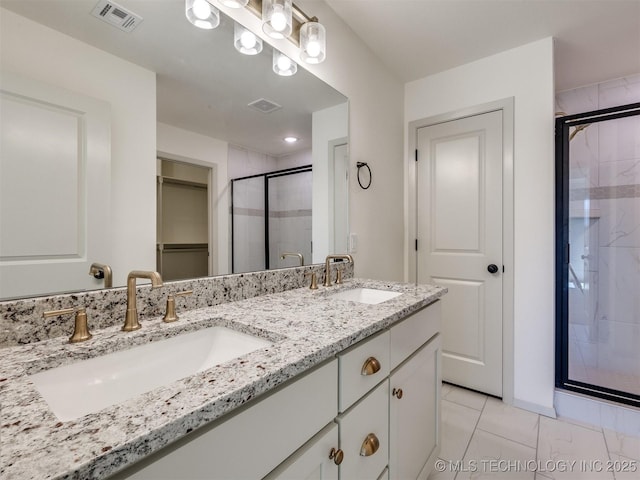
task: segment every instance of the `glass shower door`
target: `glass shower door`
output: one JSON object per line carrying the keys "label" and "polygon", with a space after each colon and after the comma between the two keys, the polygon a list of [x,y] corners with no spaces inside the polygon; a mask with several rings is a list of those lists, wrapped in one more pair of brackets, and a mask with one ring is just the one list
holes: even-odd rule
{"label": "glass shower door", "polygon": [[232,181],[232,239],[233,244],[232,253],[232,273],[241,273],[262,270],[266,269],[265,250],[265,182],[264,176],[255,176]]}
{"label": "glass shower door", "polygon": [[282,253],[302,253],[305,265],[311,263],[312,221],[312,171],[306,171],[272,176],[268,176],[269,212],[268,210],[269,227],[268,232],[269,268],[273,269],[300,265],[299,258],[292,256],[282,257]]}
{"label": "glass shower door", "polygon": [[559,197],[563,217],[558,227],[562,237],[558,244],[559,297],[560,329],[558,386],[617,401],[640,405],[640,104],[558,119],[557,129],[560,176],[563,184]]}

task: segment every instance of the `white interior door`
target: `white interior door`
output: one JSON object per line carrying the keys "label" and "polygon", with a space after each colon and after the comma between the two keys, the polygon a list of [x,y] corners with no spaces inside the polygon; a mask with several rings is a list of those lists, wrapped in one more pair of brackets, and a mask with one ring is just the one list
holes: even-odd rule
{"label": "white interior door", "polygon": [[21,77],[4,73],[1,77],[0,106],[0,298],[103,287],[103,283],[89,275],[89,267],[92,262],[111,264],[111,251],[108,239],[110,192],[110,108],[106,103],[53,86]]}
{"label": "white interior door", "polygon": [[501,397],[502,393],[502,121],[502,111],[495,111],[417,129],[417,147],[418,151],[416,196],[417,226],[417,283],[434,283],[448,288],[449,292],[443,299],[443,380]]}

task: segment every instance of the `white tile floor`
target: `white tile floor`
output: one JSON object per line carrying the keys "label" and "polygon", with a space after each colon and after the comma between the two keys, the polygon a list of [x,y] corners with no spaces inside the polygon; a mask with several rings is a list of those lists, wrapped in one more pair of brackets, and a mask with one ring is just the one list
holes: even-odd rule
{"label": "white tile floor", "polygon": [[489,479],[493,478],[542,480],[555,479],[582,479],[640,480],[640,439],[595,426],[581,424],[563,419],[553,419],[503,404],[500,400],[443,383],[442,396],[442,448],[436,468],[428,480]]}

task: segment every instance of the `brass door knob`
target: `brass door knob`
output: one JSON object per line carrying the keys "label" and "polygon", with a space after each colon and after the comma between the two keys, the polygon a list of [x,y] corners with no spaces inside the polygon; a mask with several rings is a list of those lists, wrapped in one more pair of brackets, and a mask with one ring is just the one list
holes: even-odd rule
{"label": "brass door knob", "polygon": [[365,439],[361,447],[360,454],[362,456],[370,456],[376,453],[380,447],[380,443],[378,437],[373,433],[369,433]]}
{"label": "brass door knob", "polygon": [[393,388],[392,391],[392,395],[399,399],[401,399],[403,396],[403,392],[401,388],[395,389],[397,388]]}
{"label": "brass door knob", "polygon": [[364,363],[361,371],[361,375],[365,376],[372,375],[380,371],[381,367],[380,362],[374,357],[369,357]]}
{"label": "brass door knob", "polygon": [[340,465],[342,462],[344,458],[344,452],[340,449],[331,448],[330,454],[329,455],[329,459],[332,459],[336,465]]}

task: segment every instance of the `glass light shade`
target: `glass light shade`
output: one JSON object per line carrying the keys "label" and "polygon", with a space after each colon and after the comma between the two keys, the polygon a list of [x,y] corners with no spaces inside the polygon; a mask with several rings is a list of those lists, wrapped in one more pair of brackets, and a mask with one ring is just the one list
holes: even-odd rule
{"label": "glass light shade", "polygon": [[185,0],[185,13],[188,20],[194,25],[199,28],[206,29],[214,29],[220,24],[220,17],[219,10],[208,2],[207,0]]}
{"label": "glass light shade", "polygon": [[246,6],[249,2],[249,0],[220,0],[220,4],[221,3],[225,6],[231,8],[242,8]]}
{"label": "glass light shade", "polygon": [[263,48],[263,44],[262,39],[258,37],[252,32],[243,27],[237,23],[234,25],[234,46],[239,52],[248,55],[255,55],[261,52]]}
{"label": "glass light shade", "polygon": [[292,31],[292,0],[263,0],[262,5],[262,11],[263,31],[272,38],[280,39],[288,37]]}
{"label": "glass light shade", "polygon": [[274,50],[273,53],[273,69],[275,73],[281,76],[290,76],[294,75],[297,71],[297,64],[287,56],[278,51]]}
{"label": "glass light shade", "polygon": [[326,31],[324,26],[316,22],[307,22],[302,25],[300,31],[300,58],[305,62],[311,64],[317,64],[323,62],[326,56]]}

